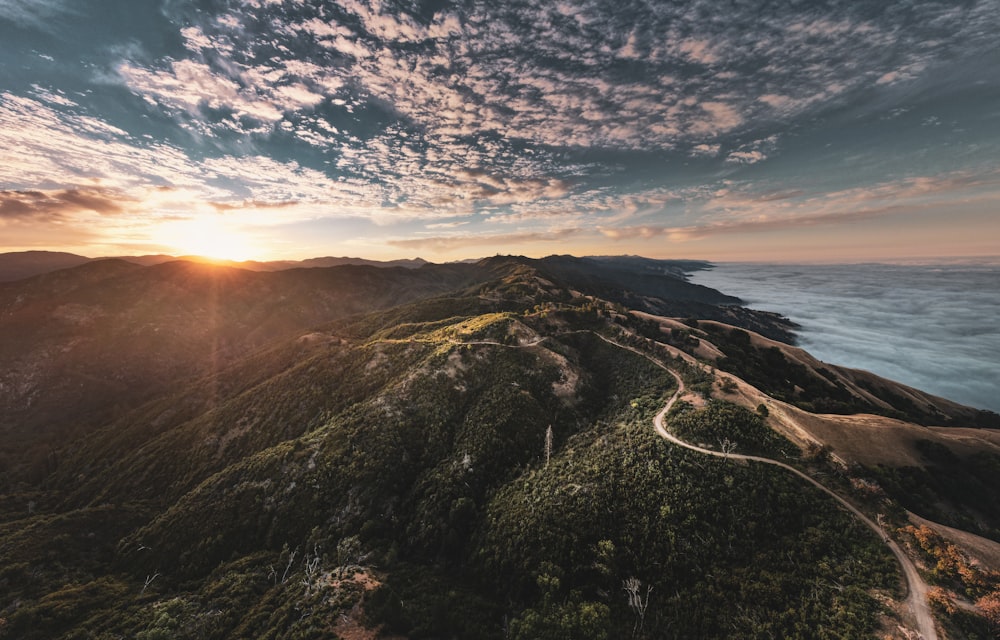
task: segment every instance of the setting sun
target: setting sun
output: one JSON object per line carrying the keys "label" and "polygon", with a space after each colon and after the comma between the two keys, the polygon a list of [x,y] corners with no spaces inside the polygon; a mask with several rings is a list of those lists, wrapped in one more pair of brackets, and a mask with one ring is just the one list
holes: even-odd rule
{"label": "setting sun", "polygon": [[225,219],[219,216],[208,216],[201,218],[165,223],[161,225],[156,234],[157,241],[184,255],[194,255],[219,260],[243,261],[256,257],[261,250],[246,233],[236,228]]}

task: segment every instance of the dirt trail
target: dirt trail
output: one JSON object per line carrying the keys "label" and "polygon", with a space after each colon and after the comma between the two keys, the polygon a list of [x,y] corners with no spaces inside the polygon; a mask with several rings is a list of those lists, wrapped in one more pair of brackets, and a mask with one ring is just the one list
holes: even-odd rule
{"label": "dirt trail", "polygon": [[928,603],[927,596],[928,587],[919,574],[916,567],[895,541],[888,537],[882,528],[846,500],[810,476],[787,464],[770,458],[732,453],[727,454],[693,445],[682,440],[671,434],[664,426],[664,417],[685,392],[685,386],[680,375],[655,358],[637,349],[627,346],[595,333],[605,342],[635,353],[646,358],[672,375],[677,380],[678,388],[654,419],[654,427],[658,435],[678,446],[706,455],[727,459],[750,461],[776,466],[786,470],[826,493],[871,529],[877,533],[892,552],[902,567],[908,590],[907,606],[912,613],[921,637],[925,640],[939,640]]}
{"label": "dirt trail", "polygon": [[[826,493],[872,530],[876,532],[893,553],[902,568],[907,585],[908,595],[906,602],[923,640],[939,640],[928,603],[927,594],[928,587],[919,574],[916,567],[895,541],[891,539],[881,527],[845,499],[807,474],[785,463],[765,457],[721,452],[703,448],[686,442],[671,434],[664,426],[665,416],[686,391],[681,376],[658,359],[638,349],[620,343],[597,333],[588,331],[608,344],[627,350],[647,359],[672,375],[677,380],[678,388],[653,420],[656,433],[673,444],[702,454],[721,458],[757,462],[782,468]],[[541,337],[529,343],[512,345],[486,340],[460,342],[452,340],[452,344],[488,345],[512,348],[523,348],[537,346],[546,339]]]}

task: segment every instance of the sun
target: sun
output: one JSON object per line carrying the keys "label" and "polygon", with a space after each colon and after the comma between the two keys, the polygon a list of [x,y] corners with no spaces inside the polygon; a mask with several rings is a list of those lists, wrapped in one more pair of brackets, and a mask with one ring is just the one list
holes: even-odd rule
{"label": "sun", "polygon": [[239,229],[230,221],[220,216],[212,215],[180,221],[166,222],[160,225],[156,232],[157,241],[183,255],[194,255],[215,260],[244,261],[259,255],[260,249],[246,232]]}

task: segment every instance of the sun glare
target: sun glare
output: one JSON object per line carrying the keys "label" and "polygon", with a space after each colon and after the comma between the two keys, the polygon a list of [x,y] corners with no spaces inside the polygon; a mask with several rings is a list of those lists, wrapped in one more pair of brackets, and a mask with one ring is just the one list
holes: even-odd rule
{"label": "sun glare", "polygon": [[156,235],[159,243],[172,248],[177,252],[184,255],[194,255],[217,260],[243,261],[256,257],[260,250],[246,233],[235,228],[220,217],[213,216],[181,221],[165,223],[161,226]]}

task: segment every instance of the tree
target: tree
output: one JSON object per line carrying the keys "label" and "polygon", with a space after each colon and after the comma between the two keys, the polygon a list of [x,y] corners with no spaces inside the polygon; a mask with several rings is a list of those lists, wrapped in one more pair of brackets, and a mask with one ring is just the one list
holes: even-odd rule
{"label": "tree", "polygon": [[644,598],[641,594],[642,583],[636,576],[623,581],[623,589],[626,593],[629,606],[636,615],[636,621],[633,630],[633,636],[642,631],[645,613],[648,606],[650,594],[653,588],[652,585],[647,585]]}
{"label": "tree", "polygon": [[551,456],[553,445],[553,432],[552,427],[553,426],[549,425],[546,432],[545,441],[545,453],[546,467],[547,467]]}
{"label": "tree", "polygon": [[340,566],[343,567],[351,566],[360,564],[363,558],[363,554],[359,537],[355,535],[341,539],[338,543],[337,548],[337,559]]}
{"label": "tree", "polygon": [[991,633],[1000,633],[1000,591],[995,591],[978,599],[976,605],[985,616],[989,624]]}
{"label": "tree", "polygon": [[727,437],[722,439],[720,443],[720,447],[721,451],[724,455],[727,461],[729,456],[736,448],[736,442],[732,441]]}
{"label": "tree", "polygon": [[883,513],[878,513],[876,519],[876,521],[880,529],[883,540],[887,542],[889,541],[889,535],[888,531],[889,523],[886,517]]}

